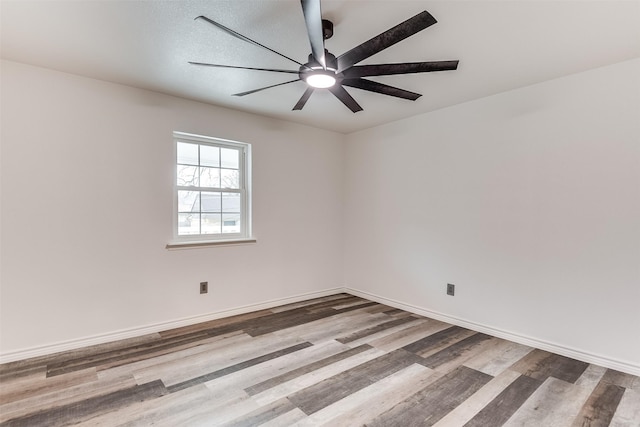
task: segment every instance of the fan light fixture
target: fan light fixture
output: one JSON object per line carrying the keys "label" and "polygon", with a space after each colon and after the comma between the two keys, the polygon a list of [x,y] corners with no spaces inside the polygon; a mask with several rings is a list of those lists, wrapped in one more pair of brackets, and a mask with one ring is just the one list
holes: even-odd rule
{"label": "fan light fixture", "polygon": [[395,44],[429,27],[438,21],[428,12],[423,11],[336,57],[325,48],[325,41],[333,36],[333,22],[322,18],[321,0],[300,0],[311,50],[306,63],[302,63],[255,41],[202,15],[195,18],[203,20],[227,33],[248,43],[266,50],[300,66],[297,70],[238,66],[196,62],[189,62],[194,65],[214,67],[272,72],[297,75],[297,78],[268,86],[233,94],[233,96],[244,96],[267,89],[302,81],[308,86],[292,110],[302,109],[316,89],[327,89],[343,104],[354,113],[362,111],[361,107],[344,87],[349,87],[413,101],[419,98],[421,94],[362,78],[372,76],[382,76],[452,70],[457,69],[459,60],[356,65],[362,61]]}
{"label": "fan light fixture", "polygon": [[334,86],[336,82],[336,78],[328,73],[320,71],[309,74],[306,76],[305,80],[308,85],[315,88],[328,88]]}

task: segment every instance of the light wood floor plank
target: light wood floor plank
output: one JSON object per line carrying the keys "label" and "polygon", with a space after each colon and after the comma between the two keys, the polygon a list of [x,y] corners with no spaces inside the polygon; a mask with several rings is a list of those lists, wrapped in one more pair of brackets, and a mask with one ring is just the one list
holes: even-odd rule
{"label": "light wood floor plank", "polygon": [[431,319],[425,319],[425,322],[399,331],[384,337],[379,338],[369,342],[371,346],[387,352],[392,351],[410,344],[421,339],[446,329],[452,325]]}
{"label": "light wood floor plank", "polygon": [[370,335],[366,335],[354,340],[346,344],[352,347],[358,346],[364,344],[368,344],[379,339],[383,338],[413,327],[418,326],[425,323],[425,319],[421,319],[412,317],[407,317],[409,321],[392,327],[381,330]]}
{"label": "light wood floor plank", "polygon": [[463,426],[468,427],[482,427],[490,425],[495,426],[500,426],[504,424],[539,387],[541,386],[542,382],[531,377],[523,375],[520,375],[497,395],[493,400],[489,402],[472,418]]}
{"label": "light wood floor plank", "polygon": [[589,365],[588,363],[540,350],[533,350],[510,368],[539,380],[544,380],[550,376],[556,378],[572,383],[579,379]]}
{"label": "light wood floor plank", "polygon": [[591,364],[587,368],[580,377],[576,380],[575,384],[581,386],[591,387],[593,389],[599,383],[606,372],[607,368]]}
{"label": "light wood floor plank", "polygon": [[79,384],[59,391],[42,394],[33,395],[29,397],[9,403],[0,407],[0,424],[12,418],[29,416],[29,414],[62,407],[76,403],[91,398],[102,395],[113,393],[123,389],[131,388],[137,385],[133,377],[127,378],[120,378],[100,380],[93,382]]}
{"label": "light wood floor plank", "polygon": [[303,365],[276,376],[272,376],[266,380],[255,383],[244,390],[249,394],[253,395],[257,394],[304,375],[334,364],[339,361],[347,359],[358,354],[373,349],[369,346],[364,345],[354,348],[347,348],[335,353],[326,356],[318,360],[307,359]]}
{"label": "light wood floor plank", "polygon": [[507,370],[494,378],[465,401],[463,405],[458,406],[434,424],[434,427],[464,426],[468,422],[489,404],[521,375],[515,371]]}
{"label": "light wood floor plank", "polygon": [[363,425],[377,416],[393,407],[403,400],[409,397],[441,377],[441,374],[421,365],[413,364],[370,385],[326,407],[298,422],[297,426],[348,426]]}
{"label": "light wood floor plank", "polygon": [[213,380],[205,382],[210,389],[223,389],[235,388],[244,389],[249,395],[256,394],[260,391],[265,390],[279,383],[284,382],[283,378],[295,378],[301,374],[297,373],[308,367],[349,350],[349,346],[333,341],[329,341],[315,345],[269,360]]}
{"label": "light wood floor plank", "polygon": [[309,415],[325,407],[406,367],[418,362],[418,357],[411,353],[401,349],[383,355],[308,387],[298,392],[288,395],[289,399],[304,412]]}
{"label": "light wood floor plank", "polygon": [[302,343],[262,355],[221,369],[216,370],[200,376],[172,385],[168,387],[169,391],[172,392],[193,386],[197,384],[210,382],[218,378],[253,367],[258,365],[304,349],[312,346],[313,345],[307,342]]}
{"label": "light wood floor plank", "polygon": [[99,370],[97,374],[99,379],[105,379],[126,378],[133,377],[135,373],[148,371],[155,367],[159,369],[167,364],[195,355],[210,352],[217,352],[218,349],[235,345],[244,342],[250,342],[252,338],[240,331],[235,331],[227,334],[211,337],[200,342],[200,345],[183,348],[177,347],[176,351],[155,356],[152,358],[133,361],[127,364]]}
{"label": "light wood floor plank", "polygon": [[77,371],[62,377],[55,377],[49,378],[43,377],[36,380],[29,378],[25,381],[15,381],[9,384],[4,384],[0,389],[0,406],[37,395],[42,395],[63,390],[77,385],[95,381],[98,379],[97,373],[95,368],[91,368],[81,371]]}
{"label": "light wood floor plank", "polygon": [[344,359],[285,382],[253,396],[253,399],[262,405],[270,403],[283,397],[286,397],[299,391],[312,386],[326,379],[385,354],[384,352],[373,348]]}
{"label": "light wood floor plank", "polygon": [[141,384],[158,379],[162,380],[168,387],[209,373],[218,370],[252,359],[257,355],[261,355],[293,346],[305,342],[297,337],[290,337],[274,340],[267,336],[262,336],[250,341],[246,341],[232,346],[220,346],[213,352],[199,353],[191,356],[150,367],[135,373],[135,378]]}
{"label": "light wood floor plank", "polygon": [[494,345],[475,355],[464,363],[465,366],[493,376],[497,376],[506,370],[512,365],[532,351],[533,349],[530,347],[504,340],[494,340]]}
{"label": "light wood floor plank", "polygon": [[132,426],[155,425],[164,421],[174,418],[176,414],[186,414],[190,416],[204,408],[208,408],[215,405],[224,405],[229,401],[241,398],[246,399],[246,395],[231,392],[222,399],[214,399],[210,390],[203,385],[197,387],[193,387],[179,392],[165,395],[153,401],[148,400],[134,403],[114,413],[107,413],[94,417],[79,424],[81,426],[93,426],[110,427],[118,425]]}
{"label": "light wood floor plank", "polygon": [[371,427],[406,426],[414,425],[432,426],[481,388],[490,380],[491,376],[466,367],[460,366],[384,413],[366,424]]}
{"label": "light wood floor plank", "polygon": [[12,426],[35,426],[39,425],[56,426],[63,426],[83,421],[105,413],[116,412],[130,404],[141,401],[154,399],[166,394],[166,389],[160,381],[139,385],[86,399],[59,407],[43,410],[10,420]]}
{"label": "light wood floor plank", "polygon": [[618,385],[601,381],[595,388],[583,406],[580,412],[572,424],[573,427],[581,427],[585,426],[596,427],[606,427],[610,424],[611,420],[624,393],[625,388]]}
{"label": "light wood floor plank", "polygon": [[262,427],[276,427],[291,426],[295,425],[299,421],[304,419],[308,416],[298,408],[296,408],[286,413],[275,418],[260,425]]}
{"label": "light wood floor plank", "polygon": [[578,386],[549,376],[544,382],[522,405],[503,426],[508,427],[571,426],[591,392],[588,388]]}
{"label": "light wood floor plank", "polygon": [[610,424],[611,427],[640,427],[640,392],[633,389],[626,389],[617,407]]}
{"label": "light wood floor plank", "polygon": [[338,316],[327,317],[301,325],[288,328],[284,330],[272,332],[272,335],[277,337],[291,335],[296,335],[309,342],[315,343],[333,339],[338,335],[349,334],[365,328],[385,322],[389,318],[381,314],[373,314],[362,311],[355,311]]}

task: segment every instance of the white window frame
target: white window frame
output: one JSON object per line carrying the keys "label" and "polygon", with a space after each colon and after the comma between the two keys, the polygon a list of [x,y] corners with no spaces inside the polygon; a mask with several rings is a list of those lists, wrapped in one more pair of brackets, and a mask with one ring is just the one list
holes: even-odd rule
{"label": "white window frame", "polygon": [[[256,241],[252,236],[251,223],[251,144],[182,132],[173,132],[173,213],[172,217],[173,225],[173,241],[166,245],[168,249],[176,249],[184,247],[192,247],[240,243],[251,243]],[[240,194],[240,225],[241,229],[239,233],[179,235],[178,222],[179,217],[178,208],[178,190],[200,190],[205,188],[208,190]],[[178,142],[183,142],[225,148],[233,148],[240,151],[239,168],[239,189],[195,187],[186,187],[178,186],[177,179],[177,150]]]}

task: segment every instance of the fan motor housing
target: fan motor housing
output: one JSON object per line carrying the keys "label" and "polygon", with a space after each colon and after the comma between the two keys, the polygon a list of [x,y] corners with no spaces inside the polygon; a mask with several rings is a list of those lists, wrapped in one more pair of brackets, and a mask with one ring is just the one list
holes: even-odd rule
{"label": "fan motor housing", "polygon": [[309,55],[308,62],[299,68],[299,75],[300,79],[306,82],[308,77],[312,75],[321,74],[329,75],[335,79],[337,84],[342,80],[341,75],[337,74],[337,61],[336,57],[325,49],[325,56],[326,70],[314,59],[312,54]]}

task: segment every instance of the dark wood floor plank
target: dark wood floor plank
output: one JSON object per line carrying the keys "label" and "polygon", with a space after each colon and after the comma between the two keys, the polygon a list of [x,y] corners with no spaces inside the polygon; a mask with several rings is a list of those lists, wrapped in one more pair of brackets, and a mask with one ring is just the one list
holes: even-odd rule
{"label": "dark wood floor plank", "polygon": [[296,316],[292,316],[286,319],[279,320],[267,319],[259,325],[245,329],[245,332],[252,336],[257,336],[266,334],[304,324],[327,317],[339,315],[348,312],[378,304],[371,302],[364,302],[364,303],[354,306],[338,309],[325,309],[311,313],[304,312]]}
{"label": "dark wood floor plank", "polygon": [[344,294],[336,294],[331,296],[318,298],[310,300],[301,301],[280,306],[274,307],[269,310],[275,313],[292,310],[292,309],[303,308],[313,304],[321,303],[325,302],[334,301],[338,304],[342,300],[346,300],[353,297],[352,295]]}
{"label": "dark wood floor plank", "polygon": [[417,354],[433,348],[437,346],[442,346],[450,343],[456,340],[460,333],[464,333],[469,331],[459,326],[452,326],[445,329],[420,339],[403,347],[404,350]]}
{"label": "dark wood floor plank", "polygon": [[603,378],[591,394],[573,423],[573,427],[607,427],[610,423],[626,389],[619,385],[606,382]]}
{"label": "dark wood floor plank", "polygon": [[342,337],[336,338],[336,341],[346,344],[379,332],[416,320],[415,318],[409,317],[404,317],[379,324],[379,325],[361,330]]}
{"label": "dark wood floor plank", "polygon": [[384,351],[392,351],[405,346],[449,327],[449,324],[431,319],[423,318],[419,318],[417,324],[392,333],[383,337],[380,337],[366,343],[369,344]]}
{"label": "dark wood floor plank", "polygon": [[335,402],[352,393],[361,389],[418,361],[418,356],[403,350],[396,350],[343,372],[305,389],[288,396],[289,400],[308,415],[313,413]]}
{"label": "dark wood floor plank", "polygon": [[28,377],[40,376],[45,377],[46,375],[46,364],[42,363],[27,366],[7,367],[0,372],[0,384],[2,384]]}
{"label": "dark wood floor plank", "polygon": [[125,389],[115,392],[91,398],[78,402],[53,409],[37,412],[31,415],[16,418],[0,424],[0,426],[22,427],[45,426],[61,426],[75,424],[105,413],[118,410],[132,403],[153,399],[164,395],[168,392],[160,380],[150,383]]}
{"label": "dark wood floor plank", "polygon": [[435,369],[444,364],[461,357],[464,354],[468,352],[481,343],[491,338],[490,336],[480,333],[476,333],[441,350],[424,359],[421,363],[425,366],[430,368]]}
{"label": "dark wood floor plank", "polygon": [[257,394],[300,376],[319,369],[334,363],[365,351],[371,349],[371,346],[364,344],[320,360],[274,377],[260,383],[250,386],[244,390],[250,395],[254,395]]}
{"label": "dark wood floor plank", "polygon": [[[332,301],[322,301],[291,310],[277,313],[268,312],[261,316],[240,315],[234,317],[233,321],[217,321],[207,322],[207,324],[216,326],[198,328],[179,335],[175,335],[175,330],[166,337],[141,343],[136,342],[131,346],[85,355],[77,358],[50,364],[46,375],[52,376],[96,366],[105,365],[111,367],[161,354],[175,347],[184,346],[191,343],[195,345],[199,342],[208,338],[240,330],[245,330],[253,336],[260,335],[295,325],[307,323],[325,317],[331,316],[356,309],[357,307],[350,308],[338,311],[326,308],[336,303]],[[365,306],[376,304],[363,300]],[[348,300],[358,301],[362,299],[353,297]],[[310,310],[318,310],[311,314]]]}
{"label": "dark wood floor plank", "polygon": [[50,377],[106,364],[110,367],[117,366],[131,362],[153,357],[158,354],[162,354],[167,351],[190,344],[194,344],[209,338],[209,334],[201,333],[191,334],[185,337],[182,336],[159,340],[131,347],[108,351],[80,358],[57,363],[52,363],[47,366],[47,376]]}
{"label": "dark wood floor plank", "polygon": [[0,364],[0,382],[6,381],[23,376],[31,375],[45,367],[52,364],[59,364],[79,359],[84,359],[99,354],[126,349],[147,343],[153,343],[158,341],[160,337],[159,334],[154,333],[131,338],[69,350],[48,355],[40,356],[8,363]]}
{"label": "dark wood floor plank", "polygon": [[634,388],[635,384],[639,377],[628,374],[612,369],[607,369],[607,370],[600,381],[620,386],[626,388]]}
{"label": "dark wood floor plank", "polygon": [[203,332],[220,327],[238,323],[244,321],[260,318],[267,315],[273,314],[272,310],[263,310],[236,315],[199,323],[169,330],[163,331],[159,333],[162,338],[168,338],[178,336],[183,336],[189,334]]}
{"label": "dark wood floor plank", "polygon": [[[330,307],[333,309],[337,310],[350,307],[352,306],[370,302],[370,301],[362,298],[358,298],[351,301],[338,301],[333,303]],[[377,303],[367,308],[367,311],[375,310],[381,304]]]}
{"label": "dark wood floor plank", "polygon": [[378,303],[377,305],[374,305],[364,310],[367,312],[373,314],[380,313],[384,313],[385,311],[389,311],[392,307],[382,304]]}
{"label": "dark wood floor plank", "polygon": [[470,396],[491,380],[491,376],[461,365],[450,373],[439,379],[425,388],[368,423],[368,427],[415,426],[431,426],[463,402]]}
{"label": "dark wood floor plank", "polygon": [[83,384],[93,382],[98,379],[96,370],[92,368],[81,371],[77,371],[63,377],[46,378],[42,381],[18,382],[11,384],[3,383],[0,389],[0,404],[4,405],[11,402],[24,399],[41,394],[51,393],[71,388],[79,384]]}
{"label": "dark wood floor plank", "polygon": [[212,380],[247,368],[294,352],[312,346],[312,344],[308,342],[304,342],[299,344],[263,355],[216,371],[169,386],[168,389],[170,392],[174,392],[203,383],[207,382]]}
{"label": "dark wood floor plank", "polygon": [[295,309],[308,307],[313,305],[333,301],[337,304],[341,301],[346,301],[350,299],[357,298],[352,295],[342,293],[328,296],[305,300],[300,301],[283,305],[270,308],[269,311],[276,313],[290,310]]}
{"label": "dark wood floor plank", "polygon": [[[330,308],[333,302],[320,299],[319,301],[315,300],[312,303],[287,310],[274,312],[269,310],[267,314],[257,317],[251,317],[234,322],[200,330],[196,333],[206,333],[210,336],[215,336],[239,330],[248,332],[257,329],[261,334],[271,332],[288,327],[298,319],[307,317],[310,321],[322,318],[327,316],[341,313]],[[260,331],[260,326],[270,325],[269,331]]]}
{"label": "dark wood floor plank", "polygon": [[590,364],[563,356],[536,349],[531,352],[514,364],[511,368],[527,376],[543,381],[549,377],[554,377],[574,384]]}
{"label": "dark wood floor plank", "polygon": [[230,422],[221,425],[225,427],[251,427],[261,425],[293,410],[297,408],[288,399],[284,398],[237,418]]}
{"label": "dark wood floor plank", "polygon": [[392,316],[398,314],[403,314],[408,313],[403,310],[394,308],[391,309],[383,312],[383,313]]}
{"label": "dark wood floor plank", "polygon": [[580,386],[549,376],[506,422],[502,427],[541,426],[570,426],[591,393],[592,388]]}
{"label": "dark wood floor plank", "polygon": [[312,313],[304,311],[285,317],[278,319],[274,318],[268,319],[263,319],[266,321],[244,329],[248,335],[255,337],[267,334],[312,322],[332,316],[336,314],[335,310],[328,308],[330,309],[323,309]]}
{"label": "dark wood floor plank", "polygon": [[485,427],[489,426],[496,427],[502,426],[543,382],[530,377],[521,375],[507,387],[477,414],[468,422],[463,427]]}
{"label": "dark wood floor plank", "polygon": [[346,304],[354,304],[370,302],[359,297],[349,295],[344,298],[337,300],[324,299],[315,301],[311,304],[299,307],[309,313],[311,313],[327,309],[334,309],[334,306]]}

